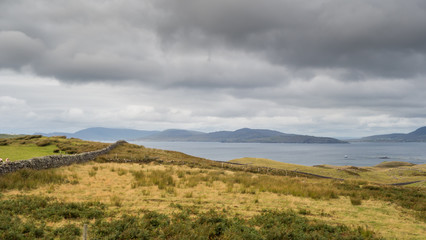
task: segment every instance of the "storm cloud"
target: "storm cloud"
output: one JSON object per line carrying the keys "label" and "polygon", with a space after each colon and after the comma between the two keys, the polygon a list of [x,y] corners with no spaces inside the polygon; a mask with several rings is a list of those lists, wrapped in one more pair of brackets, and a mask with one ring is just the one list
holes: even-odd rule
{"label": "storm cloud", "polygon": [[[126,90],[115,96],[123,106],[122,115],[129,121],[121,126],[142,128],[161,119],[169,119],[160,126],[169,127],[179,126],[199,129],[229,126],[228,121],[237,121],[243,126],[273,128],[286,131],[286,127],[299,132],[321,125],[332,127],[339,121],[342,129],[392,125],[405,130],[424,123],[426,108],[424,98],[426,70],[426,2],[422,0],[399,1],[395,0],[359,0],[355,1],[319,0],[306,1],[272,0],[257,1],[245,0],[190,0],[172,1],[164,0],[86,1],[80,0],[38,1],[0,0],[0,68],[2,77],[13,75],[30,76],[37,81],[48,78],[60,83],[57,87],[93,89],[86,84],[100,84],[104,90],[122,85]],[[67,110],[51,109],[52,121],[69,118],[75,120],[87,118],[80,126],[101,124],[102,114],[82,105],[59,101]],[[6,90],[20,91],[18,85],[7,86],[5,78],[0,84],[0,111],[16,103],[37,115],[32,99]],[[117,111],[118,107],[103,109],[103,113]],[[317,131],[327,133],[338,135],[329,130]],[[16,77],[14,81],[22,81],[23,77]],[[114,126],[113,121],[105,125]]]}

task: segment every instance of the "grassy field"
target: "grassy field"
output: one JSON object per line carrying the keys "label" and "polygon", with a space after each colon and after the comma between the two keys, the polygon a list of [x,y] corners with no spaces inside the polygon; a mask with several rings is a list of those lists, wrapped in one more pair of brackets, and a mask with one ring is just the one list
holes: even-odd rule
{"label": "grassy field", "polygon": [[423,181],[412,185],[426,187],[426,164],[416,165],[407,163],[389,162],[384,162],[374,167],[364,167],[342,166],[322,165],[314,167],[279,162],[267,159],[257,158],[242,158],[240,159],[236,159],[229,161],[232,162],[246,164],[253,166],[261,166],[273,168],[299,171],[311,173],[329,177],[340,178],[351,180],[362,180],[386,184],[416,181]]}
{"label": "grassy field", "polygon": [[12,161],[29,159],[34,157],[38,157],[50,155],[59,154],[59,152],[54,154],[54,150],[58,148],[55,146],[48,146],[41,148],[34,144],[28,144],[24,146],[17,145],[7,146],[0,146],[0,156],[4,161],[7,157],[8,158]]}
{"label": "grassy field", "polygon": [[11,138],[6,138],[0,139],[0,156],[4,161],[7,157],[11,161],[23,160],[38,157],[59,154],[67,154],[80,153],[86,151],[90,151],[102,148],[109,144],[83,141],[78,139],[68,139],[61,137],[46,138],[39,135],[31,135],[29,136],[23,136]]}
{"label": "grassy field", "polygon": [[[90,239],[284,239],[423,239],[426,234],[426,188],[409,186],[399,187],[379,185],[357,176],[347,181],[287,176],[280,174],[250,172],[247,166],[236,165],[231,167],[177,152],[146,148],[130,144],[125,144],[100,157],[94,162],[41,171],[24,170],[0,177],[0,238],[21,239],[36,238],[81,239],[82,224],[88,224]],[[354,175],[327,166],[322,168],[306,167],[295,165],[280,165],[266,160],[252,159],[249,165],[256,165],[295,170],[346,178]],[[52,145],[75,151],[96,147],[93,142],[48,138]],[[384,171],[392,168],[377,168],[377,172]],[[137,163],[118,163],[131,160]],[[374,167],[370,172],[376,171]]]}

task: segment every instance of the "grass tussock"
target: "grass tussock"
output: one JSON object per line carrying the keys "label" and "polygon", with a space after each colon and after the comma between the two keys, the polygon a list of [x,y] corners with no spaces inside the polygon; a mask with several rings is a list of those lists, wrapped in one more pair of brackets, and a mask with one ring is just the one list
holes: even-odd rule
{"label": "grass tussock", "polygon": [[[132,174],[134,177],[134,182],[132,183],[132,187],[134,188],[142,186],[150,186],[155,185],[159,187],[157,188],[162,190],[167,188],[171,188],[175,187],[176,184],[174,179],[172,175],[173,175],[173,170],[154,170],[148,173],[144,171],[140,170],[142,171],[133,171]],[[167,190],[170,191],[172,190]]]}
{"label": "grass tussock", "polygon": [[0,176],[0,190],[8,190],[15,189],[22,190],[34,189],[44,185],[53,184],[59,184],[67,182],[67,177],[54,169],[40,170],[23,169],[16,172]]}

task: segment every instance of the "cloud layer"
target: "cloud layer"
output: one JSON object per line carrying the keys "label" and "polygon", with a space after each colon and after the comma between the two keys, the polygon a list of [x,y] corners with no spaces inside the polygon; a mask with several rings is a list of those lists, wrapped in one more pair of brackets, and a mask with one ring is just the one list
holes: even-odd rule
{"label": "cloud layer", "polygon": [[[393,125],[395,129],[406,129],[425,124],[426,104],[424,100],[426,68],[426,4],[423,0],[400,1],[396,0],[352,1],[324,0],[302,1],[276,0],[253,1],[241,0],[193,0],[171,1],[162,0],[90,1],[7,1],[0,1],[0,77],[0,112],[16,103],[27,112],[45,116],[61,128],[61,118],[80,126],[102,125],[144,128],[178,126],[196,129],[218,128],[226,126],[236,126],[263,127],[300,132],[309,131],[343,136],[350,129],[362,129],[366,132],[380,131]],[[49,108],[47,103],[16,92],[26,92],[25,88],[16,84],[12,87],[6,83],[12,79],[22,82],[29,78],[35,82],[33,87],[43,93],[45,78],[55,82],[55,90],[74,95],[68,97],[45,94],[58,103],[57,107]],[[105,92],[115,94],[115,101],[122,105],[99,109],[97,99],[107,99]],[[102,115],[107,116],[119,108],[121,117],[110,115],[114,120],[104,122]],[[77,100],[77,90],[92,97],[85,96],[86,102]],[[1,120],[6,127],[13,121]],[[61,106],[67,109],[62,112],[58,110]]]}

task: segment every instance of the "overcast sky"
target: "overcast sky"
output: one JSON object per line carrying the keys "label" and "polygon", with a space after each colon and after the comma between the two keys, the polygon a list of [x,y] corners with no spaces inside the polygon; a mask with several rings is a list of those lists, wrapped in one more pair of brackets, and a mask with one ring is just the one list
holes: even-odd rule
{"label": "overcast sky", "polygon": [[0,0],[0,133],[28,133],[61,131],[72,132],[89,127],[133,128],[147,130],[162,130],[170,128],[179,128],[204,131],[233,130],[245,127],[274,129],[282,132],[337,137],[355,137],[394,132],[409,132],[426,125],[426,2],[422,0],[297,0],[95,0],[91,1],[81,0]]}

